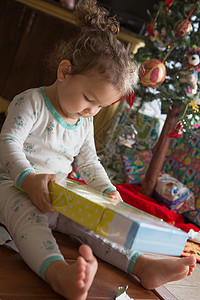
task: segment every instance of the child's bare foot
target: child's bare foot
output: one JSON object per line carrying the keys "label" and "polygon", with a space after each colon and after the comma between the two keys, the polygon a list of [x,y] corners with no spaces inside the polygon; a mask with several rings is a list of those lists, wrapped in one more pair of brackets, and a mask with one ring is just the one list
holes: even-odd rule
{"label": "child's bare foot", "polygon": [[87,298],[88,291],[92,283],[97,270],[97,260],[93,255],[92,251],[90,247],[86,245],[81,245],[79,249],[80,255],[77,260],[76,263],[69,265],[64,261],[57,261],[51,264],[48,268],[46,272],[46,279],[50,284],[55,291],[67,299],[78,300],[83,300]]}
{"label": "child's bare foot", "polygon": [[167,259],[156,259],[145,256],[143,253],[137,260],[134,267],[133,275],[137,276],[140,281],[141,285],[145,288],[150,290],[172,281],[176,281],[182,279],[187,276],[192,274],[193,271],[196,264],[196,259],[194,256],[176,259],[171,258]]}

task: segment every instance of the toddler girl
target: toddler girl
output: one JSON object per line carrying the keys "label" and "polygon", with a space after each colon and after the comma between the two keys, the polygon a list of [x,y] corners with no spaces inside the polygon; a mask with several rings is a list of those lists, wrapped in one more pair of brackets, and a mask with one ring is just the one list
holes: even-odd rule
{"label": "toddler girl", "polygon": [[[169,281],[179,279],[191,274],[195,265],[195,257],[190,257],[177,260],[154,260],[137,251],[129,251],[113,244],[71,220],[53,211],[50,201],[48,190],[49,182],[66,176],[71,170],[71,164],[76,156],[80,174],[87,184],[99,191],[108,195],[113,203],[117,204],[122,198],[111,183],[97,156],[94,143],[93,130],[93,117],[103,107],[107,107],[131,91],[135,87],[137,80],[137,66],[129,57],[124,46],[117,40],[118,24],[114,18],[107,17],[106,12],[103,8],[98,7],[95,0],[84,0],[77,8],[74,13],[77,24],[81,29],[80,34],[76,36],[66,43],[62,43],[57,47],[54,59],[57,69],[57,79],[51,86],[30,89],[16,96],[10,105],[7,117],[0,136],[0,156],[1,160],[0,181],[0,222],[6,225],[16,244],[22,257],[32,270],[49,283],[56,292],[68,299],[77,300],[86,299],[88,291],[93,281],[97,268],[97,262],[92,252],[91,248],[96,255],[124,271],[137,276],[144,287],[148,289],[152,289]],[[79,239],[84,244],[79,248],[80,254],[75,264],[68,265],[61,253],[52,234],[52,229],[71,235]],[[15,186],[22,188],[25,192],[18,190]]]}

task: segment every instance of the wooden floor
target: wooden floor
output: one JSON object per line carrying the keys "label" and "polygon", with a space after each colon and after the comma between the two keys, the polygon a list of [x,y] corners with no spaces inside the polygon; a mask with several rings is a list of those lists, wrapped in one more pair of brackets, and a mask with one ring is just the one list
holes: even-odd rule
{"label": "wooden floor", "polygon": [[[59,299],[63,299],[50,288],[45,282],[32,272],[22,260],[19,254],[11,250],[4,246],[0,246],[0,300],[31,300]],[[100,260],[99,260],[99,267],[87,299],[97,299],[101,300],[108,299],[114,299],[120,286],[128,286],[127,294],[135,300],[142,299],[177,299],[163,287],[159,290],[149,291],[143,288],[135,278]],[[60,249],[68,263],[74,262],[78,254],[78,250],[79,244],[65,235],[59,233],[55,233],[56,239],[60,247]]]}

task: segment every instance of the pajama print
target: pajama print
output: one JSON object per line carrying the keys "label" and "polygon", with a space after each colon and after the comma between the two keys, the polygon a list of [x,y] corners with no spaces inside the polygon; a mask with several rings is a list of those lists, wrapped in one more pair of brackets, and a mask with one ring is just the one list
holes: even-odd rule
{"label": "pajama print", "polygon": [[76,156],[80,174],[87,184],[103,193],[116,189],[111,183],[103,167],[100,162],[96,153],[93,134],[93,118],[80,118],[76,125],[70,125],[64,121],[54,108],[44,92],[44,87],[25,91],[14,98],[10,105],[7,118],[3,126],[0,138],[0,157],[1,161],[0,170],[0,222],[6,225],[16,244],[22,257],[32,270],[45,279],[45,274],[46,270],[51,263],[57,260],[65,260],[60,252],[52,233],[52,229],[76,237],[80,242],[89,244],[97,256],[126,272],[132,273],[133,267],[135,262],[141,253],[128,251],[116,244],[110,244],[108,240],[104,239],[93,232],[62,215],[57,212],[51,213],[44,213],[37,209],[25,192],[16,189],[15,185],[21,188],[24,180],[30,172],[56,174],[60,181],[65,180],[66,176],[72,169],[71,164]]}

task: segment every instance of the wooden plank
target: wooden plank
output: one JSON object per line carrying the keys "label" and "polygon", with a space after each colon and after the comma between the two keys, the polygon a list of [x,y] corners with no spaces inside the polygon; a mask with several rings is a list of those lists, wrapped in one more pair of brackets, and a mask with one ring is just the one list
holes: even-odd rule
{"label": "wooden plank", "polygon": [[[0,246],[0,299],[9,300],[26,300],[39,299],[43,300],[50,299],[63,299],[50,288],[50,286],[39,277],[31,271],[27,265],[23,261],[19,254],[9,249],[4,246]],[[144,299],[158,299],[160,298],[151,291],[144,289],[135,278],[104,262],[98,259],[99,267],[92,286],[89,292],[87,299],[91,300],[98,299],[104,300],[105,299],[114,299],[119,287],[128,285],[127,294],[135,300]],[[60,233],[55,233],[55,236],[61,251],[68,263],[73,263],[78,255],[78,251],[79,243]]]}
{"label": "wooden plank", "polygon": [[165,300],[178,300],[166,287],[162,286],[157,288],[154,291],[155,295],[156,295],[160,298],[158,299]]}

